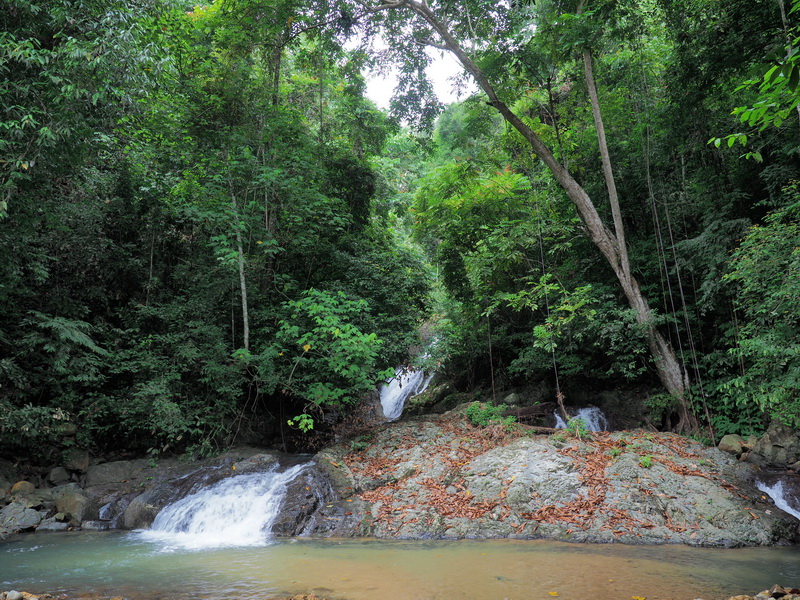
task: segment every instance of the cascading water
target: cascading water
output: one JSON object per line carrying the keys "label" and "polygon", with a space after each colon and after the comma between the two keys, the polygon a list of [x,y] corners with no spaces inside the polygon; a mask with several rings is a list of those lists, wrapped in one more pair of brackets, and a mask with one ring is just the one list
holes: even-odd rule
{"label": "cascading water", "polygon": [[423,392],[428,387],[433,375],[426,376],[422,369],[413,370],[398,368],[393,379],[389,383],[382,386],[380,394],[380,399],[384,414],[388,421],[393,421],[400,417],[406,402],[409,398]]}
{"label": "cascading water", "polygon": [[141,532],[142,538],[161,543],[168,549],[178,547],[188,549],[199,549],[221,547],[266,545],[288,484],[307,467],[301,464],[279,472],[277,466],[267,471],[228,477],[207,488],[186,497],[164,508],[157,516],[150,530]]}
{"label": "cascading water", "polygon": [[[608,422],[606,417],[598,407],[585,407],[577,410],[573,418],[579,418],[583,420],[589,431],[608,431]],[[566,429],[567,425],[561,417],[558,411],[555,411],[554,414],[556,421],[555,429]]]}
{"label": "cascading water", "polygon": [[789,514],[800,520],[800,511],[791,506],[787,500],[782,481],[779,479],[770,485],[764,482],[757,482],[757,488],[771,497],[777,507]]}

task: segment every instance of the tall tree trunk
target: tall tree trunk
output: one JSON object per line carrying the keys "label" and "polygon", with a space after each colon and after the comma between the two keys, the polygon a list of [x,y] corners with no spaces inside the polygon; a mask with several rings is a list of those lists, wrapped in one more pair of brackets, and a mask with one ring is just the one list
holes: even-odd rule
{"label": "tall tree trunk", "polygon": [[234,224],[236,233],[237,253],[237,258],[239,275],[241,302],[243,325],[243,348],[249,351],[249,313],[247,295],[247,290],[245,266],[241,225],[236,197],[232,182],[231,181],[230,186],[231,205],[234,217]]}
{"label": "tall tree trunk", "polygon": [[[680,432],[696,429],[696,421],[687,398],[688,378],[671,345],[656,328],[652,311],[637,282],[630,272],[627,255],[621,240],[605,226],[589,196],[567,169],[556,160],[552,152],[541,140],[534,131],[499,98],[494,88],[484,73],[463,49],[444,23],[440,21],[426,3],[416,0],[388,0],[375,10],[407,8],[425,20],[440,36],[444,42],[443,46],[454,54],[459,61],[474,78],[489,99],[489,103],[524,137],[534,151],[545,164],[565,191],[578,212],[589,237],[605,257],[615,274],[629,305],[635,312],[637,321],[642,328],[661,383],[677,402],[680,420],[677,427]],[[618,234],[623,231],[621,219],[614,218]]]}

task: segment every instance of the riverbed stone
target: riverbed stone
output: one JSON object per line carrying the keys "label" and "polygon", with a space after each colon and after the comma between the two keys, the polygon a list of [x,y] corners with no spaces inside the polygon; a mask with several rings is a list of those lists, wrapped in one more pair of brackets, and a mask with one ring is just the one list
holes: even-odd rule
{"label": "riverbed stone", "polygon": [[777,421],[773,421],[764,434],[755,444],[752,450],[748,455],[747,460],[760,466],[777,467],[784,468],[791,464],[800,461],[800,432],[790,428]]}
{"label": "riverbed stone", "polygon": [[734,434],[728,434],[723,436],[717,446],[719,450],[738,457],[742,454],[745,448],[745,440],[740,435]]}
{"label": "riverbed stone", "polygon": [[22,480],[15,483],[10,489],[10,493],[15,496],[25,496],[33,493],[37,490],[34,484],[26,480]]}
{"label": "riverbed stone", "polygon": [[79,448],[71,448],[64,452],[64,459],[63,466],[70,471],[84,471],[89,467],[90,459],[90,455],[88,450]]}
{"label": "riverbed stone", "polygon": [[57,518],[57,516],[53,516],[45,519],[36,527],[36,532],[48,531],[52,532],[65,531],[69,530],[69,524]]}
{"label": "riverbed stone", "polygon": [[22,503],[18,502],[13,502],[4,507],[0,512],[0,528],[12,533],[32,529],[36,527],[43,519],[43,515],[38,511],[34,509],[28,508]]}
{"label": "riverbed stone", "polygon": [[101,486],[112,484],[124,483],[133,477],[137,469],[136,463],[129,461],[115,461],[90,466],[86,469],[84,486],[88,487]]}
{"label": "riverbed stone", "polygon": [[47,481],[52,485],[57,486],[65,484],[70,482],[71,476],[69,472],[66,468],[60,466],[54,468],[50,470],[47,477]]}
{"label": "riverbed stone", "polygon": [[82,521],[92,515],[96,517],[97,508],[84,491],[78,488],[70,490],[62,490],[56,498],[55,503],[57,511],[66,514],[72,523],[77,525]]}

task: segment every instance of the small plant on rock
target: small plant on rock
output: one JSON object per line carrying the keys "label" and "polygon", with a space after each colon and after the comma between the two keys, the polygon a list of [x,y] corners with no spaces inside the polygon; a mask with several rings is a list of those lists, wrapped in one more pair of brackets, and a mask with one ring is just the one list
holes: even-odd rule
{"label": "small plant on rock", "polygon": [[639,462],[639,465],[644,468],[650,468],[652,465],[652,460],[653,460],[652,456],[648,455],[644,456],[642,456]]}
{"label": "small plant on rock", "polygon": [[495,406],[478,402],[474,402],[466,409],[466,415],[472,424],[476,426],[485,427],[492,425],[502,425],[508,427],[518,422],[514,416],[504,416],[504,413],[507,408],[507,404],[502,404]]}
{"label": "small plant on rock", "polygon": [[567,431],[574,437],[580,440],[591,437],[591,435],[586,422],[583,418],[573,417],[567,422]]}

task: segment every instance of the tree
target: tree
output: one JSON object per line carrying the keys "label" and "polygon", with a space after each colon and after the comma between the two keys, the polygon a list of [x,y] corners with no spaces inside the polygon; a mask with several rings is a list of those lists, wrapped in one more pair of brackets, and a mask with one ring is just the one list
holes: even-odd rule
{"label": "tree", "polygon": [[[472,8],[482,12],[481,19],[494,18],[499,22],[508,19],[498,14],[499,9],[490,7],[485,2],[477,2],[466,8],[445,3],[429,3],[417,0],[388,0],[378,5],[365,5],[368,13],[375,14],[387,11],[405,11],[413,14],[424,25],[412,34],[418,43],[433,45],[451,52],[474,79],[488,98],[488,103],[495,108],[510,125],[519,132],[558,182],[574,205],[592,242],[600,251],[613,271],[628,303],[635,312],[637,321],[642,328],[660,380],[668,392],[674,397],[680,412],[679,430],[684,431],[696,429],[696,420],[690,407],[688,395],[689,383],[687,374],[670,343],[658,330],[652,310],[631,270],[623,244],[621,222],[615,218],[615,225],[619,225],[618,234],[612,233],[602,220],[593,202],[585,190],[556,158],[553,152],[540,137],[501,97],[503,88],[493,84],[479,63],[480,58],[473,58],[457,37],[458,32],[475,32],[474,23],[470,20]],[[479,49],[481,45],[478,40],[472,40]],[[479,50],[474,53],[476,57],[482,55]],[[587,73],[592,73],[588,64]]]}

